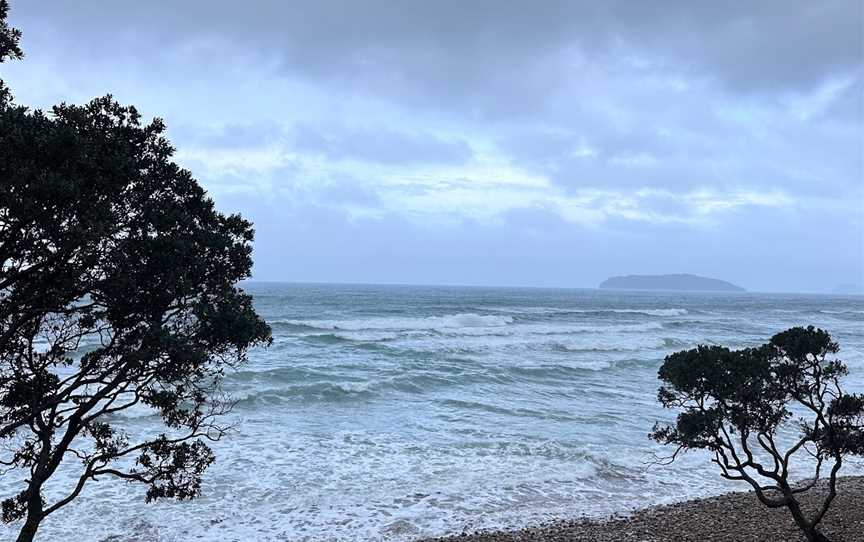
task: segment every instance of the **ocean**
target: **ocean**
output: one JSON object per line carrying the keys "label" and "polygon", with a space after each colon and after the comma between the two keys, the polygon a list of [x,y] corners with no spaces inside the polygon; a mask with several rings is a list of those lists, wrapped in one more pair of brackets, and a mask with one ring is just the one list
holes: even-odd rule
{"label": "ocean", "polygon": [[[657,372],[666,354],[702,343],[740,347],[761,344],[773,334],[791,326],[813,324],[830,331],[842,346],[840,356],[850,367],[846,390],[864,392],[864,298],[806,295],[652,293],[565,289],[272,284],[248,283],[259,313],[273,326],[273,346],[251,352],[249,364],[226,377],[225,388],[239,402],[229,421],[238,423],[234,433],[214,446],[218,461],[207,471],[202,496],[193,502],[144,504],[142,488],[107,479],[90,484],[78,500],[43,524],[40,540],[53,541],[407,540],[469,529],[511,527],[585,514],[597,516],[745,487],[722,482],[705,455],[687,454],[670,467],[656,464],[656,456],[670,453],[646,438],[654,423],[674,417],[656,403]],[[158,418],[143,410],[117,420],[132,432],[159,431]],[[71,471],[53,487],[69,488]],[[861,463],[852,463],[843,472],[862,472]]]}

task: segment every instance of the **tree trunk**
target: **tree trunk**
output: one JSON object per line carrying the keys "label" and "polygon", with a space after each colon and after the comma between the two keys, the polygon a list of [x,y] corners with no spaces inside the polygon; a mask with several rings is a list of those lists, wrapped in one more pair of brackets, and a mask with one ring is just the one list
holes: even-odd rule
{"label": "tree trunk", "polygon": [[27,502],[27,512],[25,522],[20,531],[16,542],[32,542],[43,518],[43,502],[41,492],[41,482],[32,480],[28,489]]}
{"label": "tree trunk", "polygon": [[33,541],[40,524],[41,519],[35,516],[28,515],[28,516],[15,542],[31,542]]}
{"label": "tree trunk", "polygon": [[831,542],[830,539],[820,532],[814,527],[810,527],[809,532],[805,530],[805,535],[807,538],[808,542]]}
{"label": "tree trunk", "polygon": [[791,500],[787,505],[796,523],[805,536],[808,542],[830,542],[830,540],[817,529],[815,525],[808,521],[801,509],[799,503],[790,495]]}

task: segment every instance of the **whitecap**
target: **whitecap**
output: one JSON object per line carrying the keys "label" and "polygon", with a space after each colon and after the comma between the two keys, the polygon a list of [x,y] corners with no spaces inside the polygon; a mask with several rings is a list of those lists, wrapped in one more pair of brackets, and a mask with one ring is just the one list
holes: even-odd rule
{"label": "whitecap", "polygon": [[297,326],[301,326],[327,330],[352,331],[381,330],[446,330],[466,328],[501,327],[514,323],[514,318],[510,316],[492,315],[482,315],[474,313],[458,313],[440,316],[418,317],[374,317],[362,319],[340,320],[285,320],[281,322]]}
{"label": "whitecap", "polygon": [[688,310],[681,308],[669,308],[667,309],[612,309],[611,312],[622,313],[642,314],[652,316],[659,316],[663,317],[670,316],[680,316],[688,314]]}
{"label": "whitecap", "polygon": [[515,314],[528,314],[543,315],[566,314],[600,314],[607,313],[630,314],[642,314],[650,316],[679,316],[688,314],[688,310],[683,308],[610,308],[606,307],[588,308],[568,308],[539,306],[517,307],[492,307],[487,310]]}

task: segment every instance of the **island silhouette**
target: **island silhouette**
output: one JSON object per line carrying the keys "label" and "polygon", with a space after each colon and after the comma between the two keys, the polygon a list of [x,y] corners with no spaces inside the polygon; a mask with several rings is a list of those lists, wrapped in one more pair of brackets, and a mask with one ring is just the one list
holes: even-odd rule
{"label": "island silhouette", "polygon": [[688,274],[665,274],[663,275],[637,275],[615,276],[604,281],[599,285],[599,289],[632,290],[656,290],[679,291],[701,291],[742,292],[747,291],[743,288],[723,280]]}

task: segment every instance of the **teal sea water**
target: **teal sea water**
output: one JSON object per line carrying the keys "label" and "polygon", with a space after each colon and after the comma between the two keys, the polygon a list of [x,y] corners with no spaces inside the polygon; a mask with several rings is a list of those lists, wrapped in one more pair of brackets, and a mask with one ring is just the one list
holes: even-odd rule
{"label": "teal sea water", "polygon": [[[249,283],[259,311],[273,327],[274,342],[271,348],[253,351],[249,365],[227,377],[226,390],[240,401],[231,419],[239,423],[237,432],[215,446],[218,460],[207,474],[203,497],[193,502],[144,505],[141,489],[110,480],[91,485],[79,502],[45,524],[43,540],[179,541],[196,540],[399,540],[476,528],[516,526],[554,518],[605,514],[737,488],[721,483],[705,456],[686,456],[671,468],[650,464],[655,454],[665,452],[645,437],[655,421],[671,418],[655,402],[657,370],[666,354],[701,343],[740,347],[759,344],[788,326],[813,324],[830,330],[842,345],[841,356],[852,369],[846,388],[864,392],[864,298],[797,295],[634,293],[589,290],[384,286],[295,285]],[[141,410],[122,420],[133,432],[159,427],[150,413]]]}

